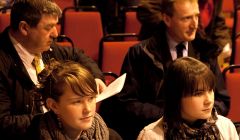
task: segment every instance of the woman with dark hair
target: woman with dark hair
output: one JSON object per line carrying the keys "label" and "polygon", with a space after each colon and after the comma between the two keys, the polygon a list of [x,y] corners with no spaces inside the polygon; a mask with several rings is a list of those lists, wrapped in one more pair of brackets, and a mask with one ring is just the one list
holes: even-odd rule
{"label": "woman with dark hair", "polygon": [[228,119],[220,115],[219,116],[213,106],[214,104],[214,94],[213,90],[215,86],[215,79],[214,75],[207,65],[196,59],[189,57],[183,57],[178,59],[177,59],[170,65],[166,76],[163,83],[163,91],[165,100],[164,115],[157,121],[145,127],[140,133],[137,140],[156,140],[165,139],[169,140],[188,139],[200,139],[223,140],[238,140],[239,138],[235,127],[232,122]]}
{"label": "woman with dark hair", "polygon": [[92,139],[97,140],[121,140],[121,137],[113,130],[108,128],[103,120],[100,115],[96,114],[96,97],[98,93],[97,87],[95,79],[91,73],[83,66],[76,62],[70,61],[59,62],[59,61],[52,60],[46,68],[39,75],[40,82],[38,90],[34,90],[34,95],[38,94],[43,97],[43,101],[45,101],[46,106],[50,111],[44,114],[39,115],[34,118],[29,129],[29,139],[34,140],[92,140]]}

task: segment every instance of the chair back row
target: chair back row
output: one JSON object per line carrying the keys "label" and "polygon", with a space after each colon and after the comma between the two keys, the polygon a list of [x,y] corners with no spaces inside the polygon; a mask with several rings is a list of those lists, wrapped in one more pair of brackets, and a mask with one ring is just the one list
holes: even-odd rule
{"label": "chair back row", "polygon": [[[230,110],[227,116],[229,118],[234,122],[240,122],[240,107],[239,109],[240,103],[240,85],[239,87],[240,81],[240,73],[236,71],[240,69],[240,65],[230,65],[224,69],[222,73],[226,83],[226,87],[231,100],[230,105]],[[232,71],[234,72],[231,72]]]}
{"label": "chair back row", "polygon": [[[65,35],[72,39],[73,42],[75,47],[78,47],[82,49],[86,54],[92,58],[97,62],[98,62],[99,55],[98,57],[99,51],[99,44],[100,40],[104,37],[103,25],[102,24],[101,15],[99,11],[97,11],[96,7],[92,6],[82,6],[78,7],[68,7],[63,10],[63,15],[57,27],[57,29],[60,34],[61,35]],[[137,33],[140,28],[140,22],[139,24],[136,18],[136,13],[135,13],[131,11],[130,13],[126,13],[126,23],[125,28],[126,26],[126,32],[132,33]],[[5,12],[7,13],[0,13],[0,32],[2,32],[6,26],[10,25],[10,12]],[[133,30],[130,29],[135,29]]]}

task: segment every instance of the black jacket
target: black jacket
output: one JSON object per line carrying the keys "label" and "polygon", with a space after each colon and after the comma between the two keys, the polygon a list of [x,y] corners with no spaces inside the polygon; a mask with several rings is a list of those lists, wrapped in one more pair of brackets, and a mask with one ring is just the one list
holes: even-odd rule
{"label": "black jacket", "polygon": [[[4,29],[6,30],[0,35],[0,96],[0,134],[2,138],[15,139],[21,139],[27,128],[30,124],[32,118],[35,114],[42,113],[33,105],[33,95],[31,91],[35,86],[30,77],[19,56],[10,40],[8,33],[8,29]],[[94,61],[90,58],[85,55],[81,50],[68,47],[63,47],[51,46],[50,51],[45,52],[42,54],[44,63],[47,63],[51,58],[55,58],[57,60],[73,60],[78,62],[82,64],[88,68],[93,74],[97,78],[103,79],[103,76],[100,70]]]}
{"label": "black jacket", "polygon": [[[167,69],[169,64],[173,61],[170,53],[167,41],[165,25],[163,23],[161,26],[162,30],[159,30],[159,32],[149,39],[145,40],[134,46],[129,49],[124,61],[122,67],[121,73],[127,73],[127,76],[125,84],[121,92],[115,96],[104,101],[102,103],[100,107],[100,113],[101,115],[109,126],[119,132],[122,137],[127,140],[136,139],[136,137],[142,128],[148,124],[158,119],[162,116],[163,110],[163,102],[164,104],[163,96],[161,92],[161,87],[163,80],[164,74]],[[210,65],[211,69],[216,76],[217,80],[217,86],[215,92],[215,106],[220,114],[226,115],[229,109],[229,97],[226,91],[224,83],[216,58],[209,58],[209,56],[205,56],[205,53],[202,54],[198,49],[198,47],[194,47],[189,41],[188,56],[193,57],[202,61]]]}
{"label": "black jacket", "polygon": [[[213,0],[214,6],[214,8],[212,18],[208,26],[204,29],[203,30],[199,23],[199,27],[195,39],[192,43],[195,45],[204,46],[209,46],[216,47],[216,49],[212,51],[207,52],[215,57],[219,55],[222,51],[225,45],[229,42],[231,46],[231,40],[230,31],[225,22],[225,20],[224,16],[222,12],[222,0]],[[163,0],[142,0],[137,10],[137,17],[138,19],[141,23],[142,24],[139,35],[139,39],[142,40],[146,39],[150,37],[155,33],[153,32],[158,32],[159,23],[163,20],[162,19],[160,12],[161,6],[161,1]]]}

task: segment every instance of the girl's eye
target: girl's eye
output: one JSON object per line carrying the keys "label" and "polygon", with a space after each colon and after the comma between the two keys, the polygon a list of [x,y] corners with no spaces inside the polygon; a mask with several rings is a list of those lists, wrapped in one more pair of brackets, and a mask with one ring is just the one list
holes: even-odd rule
{"label": "girl's eye", "polygon": [[90,102],[94,100],[96,97],[94,96],[92,97],[90,97],[89,100]]}
{"label": "girl's eye", "polygon": [[91,102],[95,101],[96,97],[97,96],[89,96],[87,97],[82,97],[78,99],[72,101],[73,104],[81,104],[85,102]]}
{"label": "girl's eye", "polygon": [[72,103],[76,104],[81,103],[83,101],[79,100],[77,100]]}
{"label": "girl's eye", "polygon": [[204,94],[205,94],[206,91],[197,91],[193,94],[196,96],[200,96]]}

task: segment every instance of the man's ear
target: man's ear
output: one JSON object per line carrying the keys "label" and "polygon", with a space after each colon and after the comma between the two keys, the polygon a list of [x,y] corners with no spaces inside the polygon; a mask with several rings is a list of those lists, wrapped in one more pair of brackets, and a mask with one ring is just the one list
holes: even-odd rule
{"label": "man's ear", "polygon": [[171,24],[171,17],[168,15],[164,13],[162,14],[162,18],[167,27],[169,27]]}
{"label": "man's ear", "polygon": [[21,21],[19,24],[19,30],[22,34],[26,36],[27,35],[28,35],[29,30],[30,26],[28,25],[26,21]]}
{"label": "man's ear", "polygon": [[55,114],[58,114],[58,107],[57,103],[54,99],[50,98],[47,98],[46,103],[47,107],[51,110],[54,111]]}

